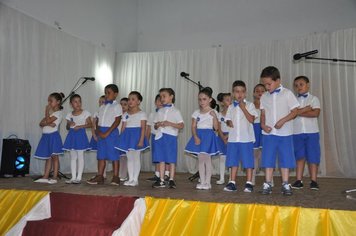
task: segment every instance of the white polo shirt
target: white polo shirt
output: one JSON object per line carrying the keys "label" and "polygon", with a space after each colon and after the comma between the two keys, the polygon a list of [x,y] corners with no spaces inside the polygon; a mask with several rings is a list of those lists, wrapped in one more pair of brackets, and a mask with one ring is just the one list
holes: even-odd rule
{"label": "white polo shirt", "polygon": [[192,119],[193,118],[196,120],[197,124],[197,128],[200,129],[213,129],[213,117],[210,113],[211,111],[215,112],[215,113],[218,118],[218,114],[216,110],[212,109],[208,112],[204,113],[200,113],[200,110],[196,110],[192,115]]}
{"label": "white polo shirt", "polygon": [[51,114],[50,113],[50,117],[56,117],[57,119],[53,122],[55,125],[55,127],[48,126],[44,126],[42,129],[42,132],[46,134],[52,133],[58,131],[59,126],[62,120],[63,114],[61,110],[54,112]]}
{"label": "white polo shirt", "polygon": [[254,123],[260,123],[261,110],[256,108],[255,106],[256,112],[257,110],[257,115],[259,116],[255,117]]}
{"label": "white polo shirt", "polygon": [[220,124],[221,131],[224,133],[228,133],[229,132],[229,128],[226,123],[226,116],[224,116],[220,111],[218,114],[218,120]]}
{"label": "white polo shirt", "polygon": [[66,116],[66,120],[71,121],[75,123],[75,126],[71,127],[72,128],[76,127],[77,126],[85,125],[86,123],[87,118],[91,116],[91,114],[87,111],[85,110],[84,109],[80,115],[73,115],[72,112],[68,113]]}
{"label": "white polo shirt", "polygon": [[125,112],[123,115],[122,122],[126,124],[125,128],[132,128],[141,127],[141,121],[143,120],[147,120],[147,114],[143,111],[139,111],[139,112],[132,114],[128,114],[128,112]]}
{"label": "white polo shirt", "polygon": [[114,102],[111,105],[110,103],[101,105],[99,109],[98,118],[98,126],[103,127],[111,127],[112,125],[115,121],[116,117],[118,117],[122,115],[122,108],[120,104],[116,101],[112,101]]}
{"label": "white polo shirt", "polygon": [[[316,117],[303,117],[297,116],[294,121],[294,134],[309,133],[318,133],[319,131],[318,122],[318,118]],[[313,110],[314,109],[320,109],[320,103],[319,99],[315,96],[309,93],[305,94],[306,97],[302,96],[298,96],[298,101],[300,104],[300,108],[303,108],[307,106],[311,106]]]}
{"label": "white polo shirt", "polygon": [[[163,107],[159,109],[155,117],[154,118],[154,123],[165,121],[168,121],[174,123],[184,123],[182,116],[179,110],[172,104],[170,107]],[[169,126],[165,127],[161,127],[157,130],[156,135],[156,139],[159,139],[162,133],[169,134],[169,135],[178,136],[178,132],[179,130],[173,127]]]}
{"label": "white polo shirt", "polygon": [[148,127],[149,125],[151,129],[151,134],[156,135],[157,131],[154,127],[154,121],[156,114],[157,116],[158,109],[156,113],[156,110],[155,112],[151,112],[148,117],[147,123]]}
{"label": "white polo shirt", "polygon": [[[235,108],[234,104],[231,104],[228,109],[226,116],[226,120],[231,120],[233,124],[233,128],[229,127],[229,133],[228,142],[240,142],[242,143],[255,142],[255,137],[254,133],[253,124],[248,121],[245,115],[239,105],[238,104]],[[259,116],[258,115],[257,111],[253,103],[246,101],[246,108],[249,113],[255,117]]]}
{"label": "white polo shirt", "polygon": [[279,87],[280,91],[272,93],[266,92],[262,95],[261,100],[260,109],[265,111],[265,124],[273,129],[270,133],[262,132],[265,135],[288,136],[293,134],[293,119],[287,122],[279,129],[274,128],[277,122],[282,118],[286,116],[294,109],[299,107],[299,102],[295,96],[290,90],[285,88],[282,85]]}

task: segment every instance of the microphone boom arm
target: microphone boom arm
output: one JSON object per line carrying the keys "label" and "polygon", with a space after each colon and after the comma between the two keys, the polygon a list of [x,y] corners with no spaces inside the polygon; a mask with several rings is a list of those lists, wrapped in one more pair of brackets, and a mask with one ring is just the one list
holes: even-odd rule
{"label": "microphone boom arm", "polygon": [[[65,102],[65,101],[73,95],[74,95],[77,90],[85,83],[87,82],[87,79],[84,79],[84,81],[82,76],[81,78],[79,78],[74,86],[71,90],[67,97],[63,99],[62,103],[61,104],[62,106]],[[80,82],[82,79],[83,81],[80,84]]]}
{"label": "microphone boom arm", "polygon": [[310,59],[321,60],[326,61],[341,62],[349,62],[356,63],[356,60],[339,59],[333,58],[322,58],[314,57],[306,56],[305,59]]}

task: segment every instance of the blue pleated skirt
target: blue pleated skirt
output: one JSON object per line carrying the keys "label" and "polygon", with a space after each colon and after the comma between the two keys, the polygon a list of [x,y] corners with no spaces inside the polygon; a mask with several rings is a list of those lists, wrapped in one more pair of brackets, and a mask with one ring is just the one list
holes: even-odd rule
{"label": "blue pleated skirt", "polygon": [[63,145],[63,150],[69,151],[72,150],[85,151],[90,149],[88,138],[86,132],[84,128],[83,128],[76,130],[71,128],[69,131],[67,136]]}
{"label": "blue pleated skirt", "polygon": [[123,152],[127,152],[131,150],[135,150],[142,151],[148,148],[149,148],[148,140],[145,136],[144,140],[143,145],[144,146],[140,147],[137,146],[140,139],[141,131],[141,127],[127,127],[119,137],[119,141],[117,146],[115,146],[115,148]]}
{"label": "blue pleated skirt", "polygon": [[61,137],[58,131],[55,131],[55,132],[47,134],[48,133],[43,133],[38,145],[34,157],[40,159],[49,159],[51,156],[56,155],[63,154],[63,146]]}
{"label": "blue pleated skirt", "polygon": [[201,141],[200,145],[195,145],[194,138],[195,137],[191,137],[186,146],[185,149],[186,152],[197,155],[200,153],[203,153],[211,155],[211,156],[219,154],[219,151],[217,142],[217,138],[215,132],[211,129],[197,129],[197,134]]}
{"label": "blue pleated skirt", "polygon": [[[218,149],[221,155],[226,155],[227,153],[227,144],[224,143],[223,139],[219,136],[217,136],[217,141]],[[229,134],[227,133],[227,132],[223,134],[225,135]]]}

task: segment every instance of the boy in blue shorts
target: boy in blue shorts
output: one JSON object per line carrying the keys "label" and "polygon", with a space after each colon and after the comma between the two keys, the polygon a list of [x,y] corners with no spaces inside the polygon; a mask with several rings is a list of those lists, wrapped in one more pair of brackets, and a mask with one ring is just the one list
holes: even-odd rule
{"label": "boy in blue shorts", "polygon": [[315,190],[319,190],[319,186],[317,180],[318,167],[320,163],[320,149],[319,136],[318,117],[320,113],[320,102],[317,97],[309,93],[309,79],[305,76],[297,76],[294,81],[294,87],[298,95],[298,100],[301,106],[298,110],[297,116],[294,121],[294,137],[293,135],[295,156],[297,164],[296,173],[297,180],[292,184],[292,188],[297,189],[303,188],[303,184],[302,180],[305,164],[306,161],[308,164],[309,172],[311,180],[310,185],[310,189]]}
{"label": "boy in blue shorts", "polygon": [[105,100],[104,104],[100,106],[97,121],[96,127],[97,127],[95,131],[98,138],[97,149],[98,170],[98,174],[93,178],[87,181],[88,184],[104,184],[104,179],[103,175],[106,165],[106,161],[108,160],[113,162],[113,177],[111,183],[113,185],[120,185],[120,180],[118,175],[119,169],[119,165],[120,151],[114,147],[118,145],[119,134],[118,127],[121,121],[122,111],[122,107],[116,100],[119,92],[118,87],[114,84],[110,84],[105,87]]}
{"label": "boy in blue shorts", "polygon": [[280,72],[276,67],[270,66],[265,68],[264,68],[261,74],[261,80],[266,88],[267,92],[262,95],[260,104],[261,114],[261,126],[263,135],[262,166],[266,169],[265,174],[265,182],[262,189],[262,194],[266,195],[272,193],[272,179],[277,157],[278,156],[282,177],[282,193],[287,196],[292,195],[292,191],[288,182],[289,178],[289,168],[295,168],[295,161],[293,143],[293,120],[296,116],[298,111],[299,102],[291,91],[283,87],[281,84]]}

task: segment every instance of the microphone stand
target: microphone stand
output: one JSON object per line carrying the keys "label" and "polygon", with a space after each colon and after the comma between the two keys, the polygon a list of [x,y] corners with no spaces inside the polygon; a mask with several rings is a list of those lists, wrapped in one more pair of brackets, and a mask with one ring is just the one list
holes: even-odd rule
{"label": "microphone stand", "polygon": [[308,60],[312,59],[317,60],[327,61],[340,62],[347,62],[356,63],[356,60],[339,59],[333,58],[324,58],[314,57],[306,56],[305,59]]}

